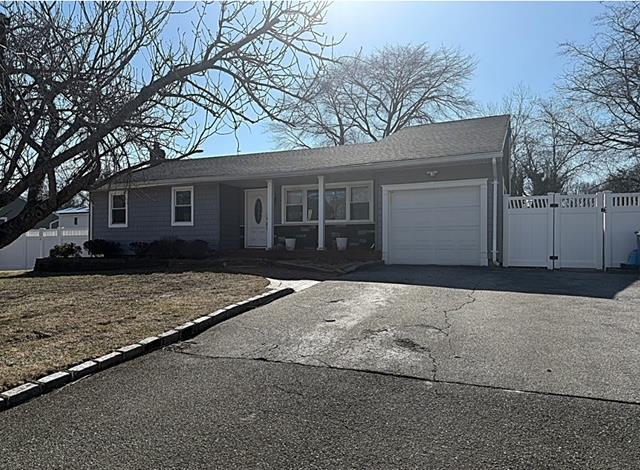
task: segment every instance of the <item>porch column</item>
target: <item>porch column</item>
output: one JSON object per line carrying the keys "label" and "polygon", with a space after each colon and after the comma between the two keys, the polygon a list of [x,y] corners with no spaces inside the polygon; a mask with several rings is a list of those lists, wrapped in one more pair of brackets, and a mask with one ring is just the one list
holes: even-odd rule
{"label": "porch column", "polygon": [[267,209],[266,207],[267,215],[267,232],[266,249],[270,251],[273,247],[274,233],[274,225],[273,218],[274,220],[273,209],[274,200],[273,187],[273,182],[270,178],[267,182]]}
{"label": "porch column", "polygon": [[324,184],[324,176],[318,176],[318,246],[318,250],[325,250],[325,228],[324,193],[325,189]]}

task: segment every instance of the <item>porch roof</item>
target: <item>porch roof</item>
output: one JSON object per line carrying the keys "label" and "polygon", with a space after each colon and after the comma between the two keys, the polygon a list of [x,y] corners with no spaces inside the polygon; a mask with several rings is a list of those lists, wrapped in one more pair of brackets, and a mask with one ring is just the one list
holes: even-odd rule
{"label": "porch roof", "polygon": [[272,175],[282,175],[363,166],[381,163],[424,161],[435,158],[488,154],[502,152],[509,125],[509,115],[501,115],[407,127],[378,142],[312,149],[302,149],[219,157],[197,158],[185,160],[169,160],[158,165],[133,172],[113,183],[149,183],[170,180],[213,178],[226,179],[234,178],[241,179],[254,178]]}

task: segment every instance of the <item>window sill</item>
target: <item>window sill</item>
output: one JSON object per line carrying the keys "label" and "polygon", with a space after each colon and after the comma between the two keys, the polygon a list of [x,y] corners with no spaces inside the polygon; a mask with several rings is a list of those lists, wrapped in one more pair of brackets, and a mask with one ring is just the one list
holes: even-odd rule
{"label": "window sill", "polygon": [[181,227],[194,226],[193,222],[172,222],[172,224],[171,225],[175,227]]}
{"label": "window sill", "polygon": [[108,228],[126,228],[129,226],[126,224],[110,224],[109,223]]}

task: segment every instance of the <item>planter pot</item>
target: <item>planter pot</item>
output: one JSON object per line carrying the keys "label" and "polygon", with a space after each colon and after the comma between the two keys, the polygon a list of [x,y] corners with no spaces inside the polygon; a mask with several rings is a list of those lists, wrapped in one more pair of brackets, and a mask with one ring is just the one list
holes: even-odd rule
{"label": "planter pot", "polygon": [[295,248],[296,243],[296,239],[294,238],[285,238],[285,242],[286,250],[289,251],[293,251]]}
{"label": "planter pot", "polygon": [[337,237],[336,240],[336,244],[338,251],[345,251],[347,248],[348,242],[348,238],[346,237]]}

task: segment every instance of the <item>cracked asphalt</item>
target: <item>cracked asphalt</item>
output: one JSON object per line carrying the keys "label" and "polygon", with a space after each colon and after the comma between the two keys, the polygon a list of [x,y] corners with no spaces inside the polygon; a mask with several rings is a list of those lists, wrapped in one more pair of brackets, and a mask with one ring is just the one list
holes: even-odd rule
{"label": "cracked asphalt", "polygon": [[198,337],[99,373],[0,414],[0,469],[71,469],[329,468],[640,468],[640,396],[638,388],[640,373],[640,283],[637,277],[594,273],[411,267],[382,267],[352,274],[340,281],[324,282],[218,325]]}
{"label": "cracked asphalt", "polygon": [[552,272],[529,270],[493,270],[466,268],[381,267],[376,269],[355,273],[340,281],[327,281],[278,302],[245,314],[221,325],[181,347],[184,351],[212,357],[235,357],[380,372],[426,379],[512,389],[626,401],[640,403],[640,282],[636,276],[581,272]]}

